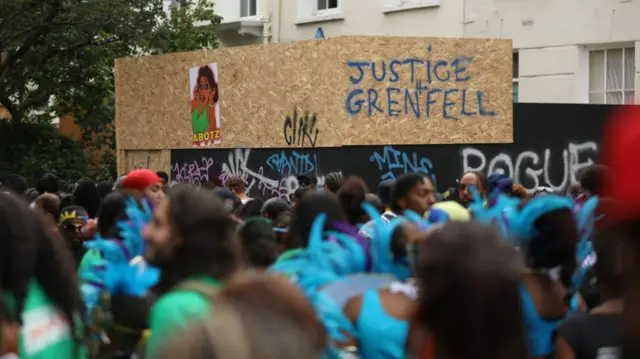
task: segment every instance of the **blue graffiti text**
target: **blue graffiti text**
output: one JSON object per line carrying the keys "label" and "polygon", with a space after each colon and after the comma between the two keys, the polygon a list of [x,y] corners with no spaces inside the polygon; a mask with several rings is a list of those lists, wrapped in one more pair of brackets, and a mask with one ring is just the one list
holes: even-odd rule
{"label": "blue graffiti text", "polygon": [[350,71],[349,83],[353,87],[345,98],[345,109],[348,114],[353,116],[364,113],[371,117],[379,114],[390,117],[407,116],[417,118],[441,117],[445,119],[456,120],[462,117],[479,116],[495,117],[497,113],[488,108],[485,94],[482,90],[466,88],[466,84],[472,79],[467,67],[473,64],[473,58],[461,56],[451,59],[431,58],[432,49],[430,45],[427,50],[427,59],[411,58],[374,61],[348,61],[346,64]]}
{"label": "blue graffiti text", "polygon": [[283,151],[272,155],[267,158],[266,163],[272,170],[279,174],[284,176],[289,175],[299,175],[313,172],[317,172],[317,158],[316,154],[302,153],[293,150],[290,155]]}
{"label": "blue graffiti text", "polygon": [[416,152],[405,152],[394,149],[393,146],[384,146],[382,153],[376,151],[370,156],[369,161],[377,164],[379,171],[384,172],[380,177],[381,180],[394,179],[399,175],[409,172],[420,172],[429,176],[436,185],[436,177],[432,162],[426,157],[418,155]]}

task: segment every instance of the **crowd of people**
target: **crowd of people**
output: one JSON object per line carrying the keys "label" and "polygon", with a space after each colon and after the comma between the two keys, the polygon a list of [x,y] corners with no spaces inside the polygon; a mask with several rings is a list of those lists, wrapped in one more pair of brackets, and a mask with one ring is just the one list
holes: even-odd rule
{"label": "crowd of people", "polygon": [[380,183],[373,193],[360,177],[329,173],[322,187],[304,177],[292,198],[251,198],[245,191],[243,177],[229,179],[224,187],[170,184],[167,174],[146,169],[134,170],[110,184],[82,180],[71,186],[46,173],[32,190],[15,175],[3,182],[0,197],[0,324],[0,355],[27,359],[82,358],[287,359],[309,358],[426,359],[623,358],[640,357],[638,334],[640,306],[633,304],[638,293],[637,225],[629,199],[640,199],[640,191],[628,181],[619,181],[620,163],[614,161],[612,166],[594,165],[579,173],[579,182],[564,194],[541,190],[529,193],[503,174],[464,173],[453,187],[439,194],[429,176],[412,172]]}

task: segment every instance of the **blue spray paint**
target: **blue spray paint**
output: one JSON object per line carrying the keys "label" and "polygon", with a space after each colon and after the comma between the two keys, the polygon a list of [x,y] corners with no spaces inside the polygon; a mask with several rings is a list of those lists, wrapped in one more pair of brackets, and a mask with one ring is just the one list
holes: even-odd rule
{"label": "blue spray paint", "polygon": [[317,172],[317,154],[301,153],[293,150],[289,156],[283,151],[269,156],[266,160],[266,164],[275,172],[282,176],[295,175],[299,175]]}
{"label": "blue spray paint", "polygon": [[415,152],[406,152],[397,150],[392,146],[383,146],[382,154],[376,151],[370,156],[369,161],[377,164],[379,170],[384,173],[380,176],[380,180],[394,179],[398,176],[408,172],[420,172],[426,174],[431,178],[435,187],[436,184],[436,177],[432,162],[426,157],[420,156]]}
{"label": "blue spray paint", "polygon": [[[349,61],[345,64],[350,70],[349,83],[354,87],[345,98],[345,109],[348,114],[353,116],[364,113],[370,117],[377,114],[382,114],[389,117],[410,116],[417,118],[429,118],[434,111],[441,117],[450,120],[473,116],[496,117],[496,112],[487,108],[484,91],[466,88],[466,84],[472,79],[467,69],[473,62],[473,58],[460,56],[452,59],[429,59],[411,58],[374,61]],[[365,80],[373,80],[374,87],[357,87]],[[400,73],[404,68],[409,70],[408,78],[402,78]],[[395,86],[401,79],[405,83],[411,83],[410,87]],[[427,56],[431,53],[432,49],[430,45],[427,50]],[[451,81],[455,82],[455,86],[451,86]],[[448,83],[445,88],[442,83]]]}

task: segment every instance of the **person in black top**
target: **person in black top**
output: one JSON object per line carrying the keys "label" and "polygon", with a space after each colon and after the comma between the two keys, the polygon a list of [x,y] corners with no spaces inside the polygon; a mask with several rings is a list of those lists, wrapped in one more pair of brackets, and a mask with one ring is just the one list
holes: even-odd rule
{"label": "person in black top", "polygon": [[556,344],[556,359],[613,359],[622,358],[620,348],[622,341],[622,318],[624,289],[624,278],[622,272],[622,241],[616,238],[600,238],[596,239],[594,243],[597,259],[593,269],[597,279],[597,285],[604,302],[587,313],[580,313],[568,318],[565,322],[560,325],[557,331]]}

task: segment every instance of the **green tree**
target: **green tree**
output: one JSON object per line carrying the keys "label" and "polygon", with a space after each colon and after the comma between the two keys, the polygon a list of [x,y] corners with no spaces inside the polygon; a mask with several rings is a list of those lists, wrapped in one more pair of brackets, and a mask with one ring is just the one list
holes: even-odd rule
{"label": "green tree", "polygon": [[[168,14],[163,10],[163,0],[0,0],[0,97],[0,104],[7,109],[13,122],[45,122],[64,114],[71,114],[83,130],[82,141],[96,151],[115,147],[115,134],[113,126],[115,114],[113,63],[116,58],[212,48],[218,47],[216,28],[222,19],[214,13],[213,2],[209,0],[187,0],[175,1]],[[90,168],[97,169],[95,162]]]}

